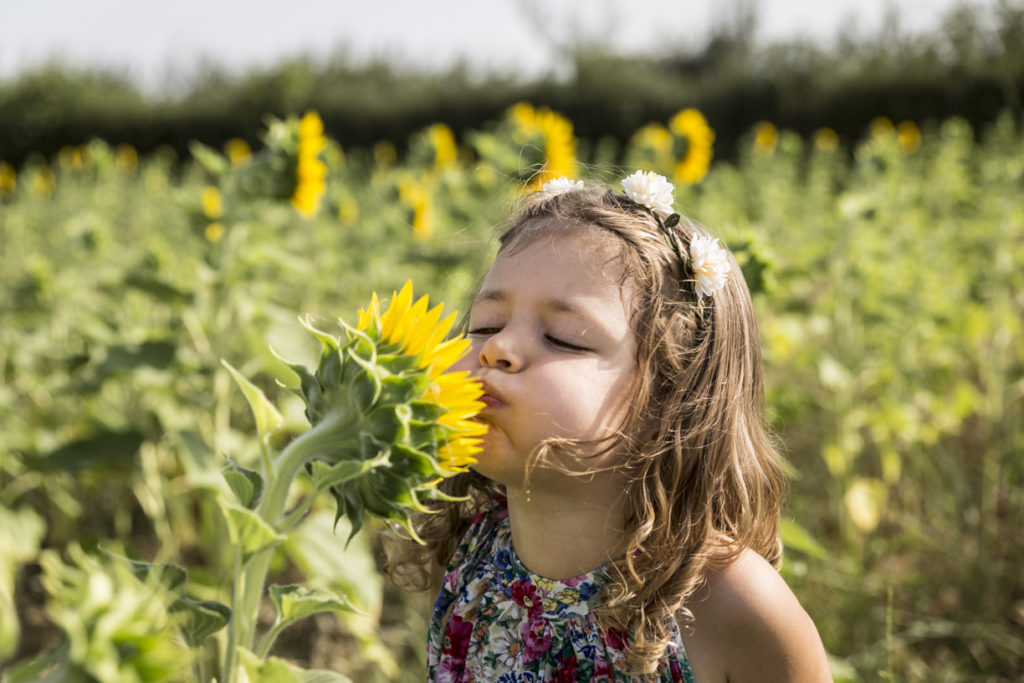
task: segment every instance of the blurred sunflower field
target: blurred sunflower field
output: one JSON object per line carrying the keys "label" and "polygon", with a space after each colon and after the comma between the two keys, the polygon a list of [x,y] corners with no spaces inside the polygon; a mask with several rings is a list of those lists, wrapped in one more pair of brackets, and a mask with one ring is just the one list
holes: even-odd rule
{"label": "blurred sunflower field", "polygon": [[[878,119],[854,141],[823,127],[806,139],[762,121],[749,131],[736,160],[714,161],[714,124],[693,108],[643,127],[625,144],[575,138],[572,123],[556,112],[522,103],[485,128],[457,139],[443,122],[423,129],[398,154],[392,142],[350,151],[328,135],[316,114],[268,122],[261,147],[234,140],[219,150],[195,144],[189,159],[95,141],[16,168],[0,161],[0,669],[3,680],[104,681],[245,680],[421,681],[428,596],[401,594],[381,578],[380,520],[369,516],[357,536],[362,508],[399,521],[418,494],[398,486],[383,503],[348,465],[291,458],[293,490],[260,476],[291,439],[322,418],[325,377],[338,375],[327,360],[344,343],[315,320],[353,320],[371,290],[397,293],[360,311],[351,353],[402,365],[409,400],[423,409],[421,371],[447,329],[424,300],[413,305],[403,282],[462,309],[495,249],[494,233],[526,191],[559,174],[612,184],[635,168],[655,170],[675,182],[677,207],[729,243],[754,294],[765,352],[769,416],[783,442],[792,484],[784,522],[784,574],[819,627],[839,681],[1014,681],[1024,672],[1024,134],[1009,116],[982,132],[957,119],[923,124]],[[421,480],[432,470],[412,443],[400,451]],[[467,411],[472,394],[433,402]],[[420,330],[402,341],[397,319]],[[283,514],[285,501],[298,499],[297,513]],[[260,601],[263,576],[275,582]]]}

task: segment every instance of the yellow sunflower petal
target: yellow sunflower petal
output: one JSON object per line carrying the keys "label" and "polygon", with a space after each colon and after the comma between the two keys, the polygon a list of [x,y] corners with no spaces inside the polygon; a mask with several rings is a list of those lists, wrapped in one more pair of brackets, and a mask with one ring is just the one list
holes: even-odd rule
{"label": "yellow sunflower petal", "polygon": [[404,353],[411,356],[419,355],[429,347],[431,341],[438,331],[438,322],[443,306],[436,306],[420,316],[406,337],[403,347]]}
{"label": "yellow sunflower petal", "polygon": [[395,322],[394,328],[391,334],[387,339],[388,342],[394,344],[401,344],[404,350],[406,340],[416,328],[418,322],[426,312],[428,304],[428,298],[424,296],[416,300],[400,319]]}
{"label": "yellow sunflower petal", "polygon": [[381,316],[382,325],[381,334],[381,339],[390,339],[393,332],[397,324],[405,314],[411,304],[412,296],[412,285],[411,280],[407,280],[400,292],[394,292],[388,308]]}
{"label": "yellow sunflower petal", "polygon": [[471,340],[456,338],[439,344],[425,356],[424,367],[430,366],[431,379],[436,378],[461,358],[471,347]]}

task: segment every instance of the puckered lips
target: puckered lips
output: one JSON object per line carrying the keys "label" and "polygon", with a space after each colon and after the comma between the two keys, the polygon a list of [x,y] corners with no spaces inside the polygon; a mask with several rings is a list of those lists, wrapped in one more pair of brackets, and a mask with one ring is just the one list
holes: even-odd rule
{"label": "puckered lips", "polygon": [[480,382],[482,386],[484,393],[479,400],[484,403],[486,407],[480,413],[485,413],[490,409],[500,407],[505,405],[503,397],[486,379],[480,378]]}

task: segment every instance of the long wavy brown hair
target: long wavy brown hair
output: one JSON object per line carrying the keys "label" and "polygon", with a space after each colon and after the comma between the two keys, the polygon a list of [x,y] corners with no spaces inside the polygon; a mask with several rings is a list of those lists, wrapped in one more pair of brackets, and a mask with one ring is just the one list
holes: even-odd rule
{"label": "long wavy brown hair", "polygon": [[[763,379],[760,343],[750,293],[734,258],[725,286],[711,297],[697,297],[687,260],[689,240],[703,229],[684,219],[673,228],[680,250],[674,250],[648,209],[612,191],[582,189],[528,202],[500,235],[499,255],[521,248],[542,236],[580,231],[601,236],[616,248],[627,278],[635,288],[631,324],[637,340],[636,373],[627,414],[612,443],[600,451],[619,450],[624,454],[617,461],[629,480],[625,493],[627,547],[611,568],[612,580],[604,587],[598,616],[603,626],[628,633],[627,667],[635,674],[652,675],[673,638],[674,629],[692,627],[694,617],[686,605],[712,569],[728,565],[745,548],[751,548],[776,566],[782,557],[777,525],[785,482],[774,443],[763,417]],[[479,504],[504,494],[501,486],[472,471],[444,481],[445,492],[466,498],[465,502],[435,502],[436,514],[421,515],[416,521],[424,547],[392,536],[388,543],[388,574],[401,586],[412,589],[438,588],[442,573]],[[549,457],[531,457],[532,466],[551,466]],[[566,451],[566,443],[552,444],[552,449]]]}

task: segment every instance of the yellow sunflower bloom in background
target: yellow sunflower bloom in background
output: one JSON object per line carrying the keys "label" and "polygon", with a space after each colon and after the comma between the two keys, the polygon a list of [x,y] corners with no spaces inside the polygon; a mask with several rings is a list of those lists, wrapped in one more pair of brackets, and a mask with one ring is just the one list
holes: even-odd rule
{"label": "yellow sunflower bloom in background", "polygon": [[576,142],[571,121],[557,112],[545,107],[537,109],[527,103],[518,103],[508,110],[508,117],[515,127],[514,139],[519,144],[528,145],[540,139],[543,156],[539,172],[534,175],[526,191],[530,192],[538,190],[545,182],[561,176],[572,177],[577,176]]}
{"label": "yellow sunflower bloom in background", "polygon": [[13,166],[5,162],[0,162],[0,196],[8,196],[13,194],[17,185],[17,175]]}
{"label": "yellow sunflower bloom in background", "polygon": [[921,144],[921,132],[917,125],[912,121],[903,121],[896,128],[898,146],[903,154],[911,154],[917,151]]}
{"label": "yellow sunflower bloom in background", "polygon": [[225,143],[224,147],[224,151],[232,166],[236,167],[248,162],[252,156],[252,151],[248,143],[244,140],[237,138],[232,138]]}
{"label": "yellow sunflower bloom in background", "polygon": [[779,135],[777,127],[769,121],[761,121],[756,123],[753,130],[754,134],[753,149],[755,155],[763,157],[771,156],[774,153],[778,143]]}
{"label": "yellow sunflower bloom in background", "polygon": [[458,154],[455,138],[451,128],[442,123],[436,123],[427,128],[427,135],[434,152],[433,168],[437,171],[442,171],[455,165]]}
{"label": "yellow sunflower bloom in background", "polygon": [[201,196],[201,203],[203,212],[206,217],[212,220],[220,219],[223,215],[223,204],[221,192],[217,187],[211,186],[206,186],[202,189]]}
{"label": "yellow sunflower bloom in background", "polygon": [[839,139],[838,135],[834,129],[828,127],[824,127],[816,130],[813,135],[814,146],[818,151],[829,154],[835,152],[839,144]]}
{"label": "yellow sunflower bloom in background", "polygon": [[327,145],[322,120],[316,112],[307,112],[299,122],[296,173],[296,185],[290,200],[293,206],[304,216],[308,218],[317,212],[326,189],[327,166],[318,157]]}
{"label": "yellow sunflower bloom in background", "polygon": [[700,111],[694,108],[687,108],[676,114],[670,121],[669,128],[673,133],[686,141],[686,152],[674,167],[674,178],[676,182],[691,185],[698,183],[705,177],[709,169],[713,155],[714,132]]}
{"label": "yellow sunflower bloom in background", "polygon": [[128,174],[134,173],[137,169],[139,160],[137,151],[131,145],[125,144],[121,144],[116,147],[114,159],[116,167],[122,172]]}

